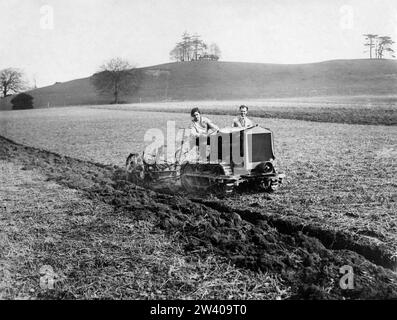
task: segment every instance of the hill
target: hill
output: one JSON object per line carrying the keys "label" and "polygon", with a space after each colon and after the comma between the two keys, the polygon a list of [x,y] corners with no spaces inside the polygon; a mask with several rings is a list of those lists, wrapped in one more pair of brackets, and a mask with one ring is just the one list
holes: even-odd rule
{"label": "hill", "polygon": [[[121,97],[124,102],[140,102],[198,100],[222,100],[297,97],[318,96],[363,95],[392,95],[397,94],[397,61],[391,60],[380,60],[358,59],[356,60],[337,60],[306,64],[271,64],[203,61],[171,63],[141,68],[142,82],[139,90],[130,96]],[[90,82],[90,78],[83,78],[36,89],[29,92],[34,98],[34,107],[77,105],[110,103],[111,97],[98,96]],[[11,109],[9,97],[0,101],[0,109]]]}

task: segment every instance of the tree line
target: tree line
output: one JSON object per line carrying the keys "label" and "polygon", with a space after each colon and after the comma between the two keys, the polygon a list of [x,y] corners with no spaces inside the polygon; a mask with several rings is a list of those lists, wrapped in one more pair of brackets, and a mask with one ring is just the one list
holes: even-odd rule
{"label": "tree line", "polygon": [[182,35],[181,40],[177,42],[174,48],[170,52],[170,56],[171,60],[180,61],[190,61],[207,60],[218,61],[221,55],[221,51],[219,47],[216,43],[212,43],[209,45],[202,40],[200,36],[196,34],[192,35],[185,31]]}
{"label": "tree line", "polygon": [[395,58],[395,54],[394,56],[395,51],[393,50],[392,46],[395,42],[388,36],[381,36],[374,34],[364,34],[365,40],[364,47],[368,47],[369,57],[371,59],[381,59],[385,58],[385,55],[388,54],[393,58]]}
{"label": "tree line", "polygon": [[[124,59],[116,57],[109,60],[99,67],[99,71],[90,77],[91,82],[98,94],[112,97],[112,103],[120,103],[120,96],[133,92],[139,87],[141,76],[139,70]],[[0,70],[0,98],[4,98],[9,96],[16,95],[10,101],[13,105],[13,109],[28,109],[33,108],[33,97],[27,93],[22,91],[27,91],[35,88],[28,85],[24,74],[20,69],[14,68],[7,68]]]}

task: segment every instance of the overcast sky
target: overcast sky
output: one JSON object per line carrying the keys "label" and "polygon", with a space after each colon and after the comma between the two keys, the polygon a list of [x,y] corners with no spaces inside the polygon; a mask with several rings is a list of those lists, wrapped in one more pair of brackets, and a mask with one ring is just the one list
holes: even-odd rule
{"label": "overcast sky", "polygon": [[46,0],[0,0],[0,69],[7,67],[18,67],[24,70],[31,82],[34,76],[38,86],[50,85],[57,81],[65,81],[89,76],[94,73],[103,62],[115,56],[121,56],[141,67],[169,62],[169,53],[184,31],[201,35],[204,41],[217,43],[222,51],[221,61],[259,62],[264,63],[305,63],[336,59],[365,58],[362,33],[372,33],[390,36],[397,40],[397,0],[391,0]]}

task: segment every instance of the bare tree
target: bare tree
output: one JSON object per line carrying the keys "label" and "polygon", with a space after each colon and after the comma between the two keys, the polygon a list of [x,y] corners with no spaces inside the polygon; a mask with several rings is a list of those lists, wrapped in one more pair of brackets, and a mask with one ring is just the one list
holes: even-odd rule
{"label": "bare tree", "polygon": [[186,30],[182,35],[182,40],[176,44],[176,46],[171,50],[170,55],[171,59],[178,61],[191,61],[193,56],[193,47],[192,38]]}
{"label": "bare tree", "polygon": [[372,41],[373,41],[373,49],[375,56],[376,59],[378,59],[378,48],[379,42],[378,35],[375,35],[375,36]]}
{"label": "bare tree", "polygon": [[9,96],[9,95],[21,92],[22,91],[26,88],[26,83],[23,78],[23,73],[19,69],[11,68],[7,68],[0,71],[0,90],[3,97]]}
{"label": "bare tree", "polygon": [[182,36],[182,42],[179,44],[182,46],[183,52],[183,60],[181,61],[190,61],[192,60],[193,52],[192,38],[189,33],[186,32],[188,31],[185,31]]}
{"label": "bare tree", "polygon": [[117,104],[121,94],[127,94],[132,92],[139,87],[140,79],[140,74],[136,68],[132,66],[129,62],[120,58],[113,58],[100,67],[100,71],[94,74],[91,78],[91,80],[97,91],[101,94],[112,95],[114,99],[113,103]]}
{"label": "bare tree", "polygon": [[190,45],[189,43],[185,41],[182,41],[177,43],[177,47],[179,47],[181,51],[181,60],[179,61],[188,61],[188,53]]}
{"label": "bare tree", "polygon": [[391,37],[387,36],[379,36],[378,39],[377,56],[379,59],[383,59],[384,55],[384,52],[386,52],[390,54],[393,58],[395,58],[394,54],[394,50],[392,49],[392,45],[396,42],[392,41]]}
{"label": "bare tree", "polygon": [[[372,59],[372,51],[374,47],[375,49],[376,43],[375,39],[376,41],[377,35],[375,34],[364,34],[363,36],[365,37],[366,43],[363,45],[369,47],[370,59]],[[376,52],[378,51],[376,50],[375,50]]]}
{"label": "bare tree", "polygon": [[221,52],[217,44],[213,43],[211,45],[209,48],[209,52],[207,52],[208,46],[203,40],[201,40],[199,35],[195,34],[192,37],[186,30],[182,36],[182,40],[176,44],[176,45],[170,52],[170,56],[171,60],[182,61],[187,61],[210,60],[219,60]]}
{"label": "bare tree", "polygon": [[180,43],[177,43],[175,47],[171,50],[170,54],[171,60],[182,61],[183,61],[183,49]]}
{"label": "bare tree", "polygon": [[194,61],[198,61],[200,56],[202,56],[207,48],[207,45],[201,40],[199,35],[196,34],[192,36],[191,41],[193,49],[193,56],[192,60]]}
{"label": "bare tree", "polygon": [[192,45],[190,41],[189,40],[188,42],[186,38],[182,41],[177,43],[173,50],[171,50],[170,55],[171,59],[178,61],[191,61],[193,57],[194,54],[192,49]]}
{"label": "bare tree", "polygon": [[220,58],[221,54],[221,51],[219,47],[216,43],[211,43],[211,45],[209,47],[209,54],[219,58]]}

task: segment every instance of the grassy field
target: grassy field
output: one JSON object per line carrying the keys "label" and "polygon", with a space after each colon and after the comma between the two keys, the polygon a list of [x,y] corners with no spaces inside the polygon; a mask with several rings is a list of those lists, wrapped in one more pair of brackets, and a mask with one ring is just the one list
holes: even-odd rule
{"label": "grassy field", "polygon": [[[388,247],[390,256],[397,253],[396,194],[397,178],[396,156],[397,134],[395,127],[387,126],[355,125],[328,123],[319,123],[291,120],[253,118],[258,123],[273,130],[275,139],[276,163],[278,170],[287,174],[285,185],[267,200],[261,195],[239,195],[233,201],[243,207],[253,206],[280,215],[293,216],[329,227],[350,232],[366,240],[380,243]],[[165,133],[167,121],[176,121],[176,127],[186,127],[189,123],[189,115],[178,113],[144,112],[122,107],[122,110],[89,108],[67,108],[13,112],[3,112],[0,122],[0,134],[21,143],[42,148],[81,159],[122,166],[128,153],[134,151],[141,152],[145,145],[143,139],[145,131],[150,128],[159,128]],[[220,127],[230,125],[233,116],[215,115],[211,117]]]}
{"label": "grassy field", "polygon": [[250,117],[271,118],[302,120],[320,122],[326,122],[356,124],[387,125],[397,125],[397,96],[359,96],[355,97],[343,96],[328,97],[318,97],[302,98],[251,100],[219,101],[197,101],[154,103],[147,103],[120,105],[116,106],[112,105],[93,106],[93,108],[109,109],[114,110],[128,110],[184,113],[189,114],[192,107],[199,107],[203,113],[217,115],[229,115],[238,114],[238,107],[243,104],[249,106],[249,113]]}

